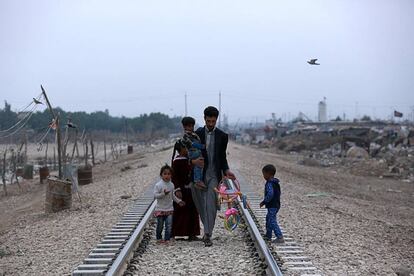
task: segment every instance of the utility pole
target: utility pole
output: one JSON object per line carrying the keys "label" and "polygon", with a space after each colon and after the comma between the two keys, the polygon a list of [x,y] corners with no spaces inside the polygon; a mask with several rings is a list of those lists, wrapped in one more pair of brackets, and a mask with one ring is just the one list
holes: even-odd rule
{"label": "utility pole", "polygon": [[186,117],[188,113],[187,104],[187,94],[185,91],[185,115]]}
{"label": "utility pole", "polygon": [[412,119],[411,117],[412,122],[414,122],[414,106],[411,106],[411,110],[412,110],[411,115]]}
{"label": "utility pole", "polygon": [[359,114],[358,109],[358,102],[355,102],[355,119],[357,119],[358,121],[359,117],[358,112]]}
{"label": "utility pole", "polygon": [[218,120],[219,118],[218,126],[221,127],[221,119],[222,115],[221,112],[222,114],[221,101],[221,91],[219,91],[219,116]]}
{"label": "utility pole", "polygon": [[59,121],[59,114],[56,115],[53,110],[45,91],[42,85],[41,84],[41,89],[49,109],[54,119],[54,121],[56,125],[57,141],[58,161],[58,165],[59,179],[62,179],[62,172],[61,153],[61,137]]}

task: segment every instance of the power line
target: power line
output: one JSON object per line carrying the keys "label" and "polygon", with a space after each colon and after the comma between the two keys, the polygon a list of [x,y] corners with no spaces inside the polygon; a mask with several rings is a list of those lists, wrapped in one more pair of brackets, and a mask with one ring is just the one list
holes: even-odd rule
{"label": "power line", "polygon": [[[12,132],[11,134],[12,134],[16,132],[24,126],[27,122],[28,121],[27,118],[32,116],[37,107],[36,104],[32,109],[32,110],[26,113],[24,117],[11,127],[10,128],[6,130],[0,131],[0,133],[6,133],[13,130],[14,128],[18,128],[17,130]],[[0,136],[0,138],[7,137],[9,136]],[[23,123],[21,122],[24,122],[23,125],[21,126],[19,125]],[[27,121],[25,122],[23,121]]]}
{"label": "power line", "polygon": [[[25,111],[28,107],[34,103],[36,102],[33,100],[25,107],[25,108],[18,112],[19,113],[21,113]],[[35,99],[39,101],[40,101],[40,100],[42,96],[42,94],[41,94]]]}
{"label": "power line", "polygon": [[37,105],[36,105],[33,110],[34,111],[30,112],[30,116],[27,119],[21,126],[11,133],[8,134],[3,136],[0,136],[0,138],[6,138],[11,136],[15,134],[21,130],[28,122],[33,114],[35,109],[37,108]]}
{"label": "power line", "polygon": [[[21,122],[23,122],[28,116],[32,116],[31,115],[37,107],[37,105],[33,99],[25,108],[18,112],[18,114],[22,113],[29,107],[33,104],[35,104],[31,110],[24,115],[25,116],[13,125],[7,129],[5,130],[0,130],[0,133],[5,133],[10,131],[15,128],[19,126]],[[42,95],[39,95],[36,100],[40,101]]]}
{"label": "power line", "polygon": [[49,133],[51,129],[50,125],[47,130],[40,140],[36,143],[38,144],[42,144],[42,143]]}
{"label": "power line", "polygon": [[20,125],[20,123],[24,121],[34,110],[35,108],[36,110],[36,106],[34,106],[31,110],[24,115],[25,116],[13,125],[7,129],[5,130],[0,130],[0,133],[5,133],[10,131]]}

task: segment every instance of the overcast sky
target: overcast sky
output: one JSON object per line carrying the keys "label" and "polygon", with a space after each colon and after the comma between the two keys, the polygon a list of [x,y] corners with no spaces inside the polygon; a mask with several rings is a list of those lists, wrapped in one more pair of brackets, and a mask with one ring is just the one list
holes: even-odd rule
{"label": "overcast sky", "polygon": [[[414,1],[387,0],[265,1],[194,1],[101,1],[38,1],[0,0],[0,100],[7,100],[15,110],[25,106],[34,97],[40,94],[40,83],[45,87],[53,105],[71,111],[94,111],[108,109],[111,115],[137,116],[144,113],[161,112],[171,115],[185,115],[184,94],[188,94],[188,114],[201,121],[203,108],[208,105],[218,105],[220,90],[222,94],[222,110],[232,122],[270,119],[272,111],[279,117],[294,117],[300,110],[313,119],[317,116],[317,103],[326,96],[329,117],[346,114],[348,118],[365,115],[386,118],[395,109],[408,115],[414,105]],[[318,58],[321,66],[312,66],[305,62],[311,58]]]}

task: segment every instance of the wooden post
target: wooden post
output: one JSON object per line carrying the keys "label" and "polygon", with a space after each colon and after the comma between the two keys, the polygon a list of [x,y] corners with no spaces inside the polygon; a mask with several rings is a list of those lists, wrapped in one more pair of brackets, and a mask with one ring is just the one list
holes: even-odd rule
{"label": "wooden post", "polygon": [[68,128],[67,126],[65,130],[64,142],[62,151],[63,159],[63,164],[66,164],[67,162],[67,156],[66,151],[67,153],[67,146],[69,141],[69,137]]}
{"label": "wooden post", "polygon": [[58,142],[57,140],[58,146],[57,145],[58,157],[58,163],[59,179],[62,179],[62,166],[61,149],[61,138],[60,127],[59,120],[60,122],[59,115],[56,118],[56,122],[57,138]]}
{"label": "wooden post", "polygon": [[48,166],[47,161],[48,146],[48,140],[46,140],[46,144],[45,155],[45,166],[47,167]]}
{"label": "wooden post", "polygon": [[24,164],[28,163],[27,162],[27,158],[28,160],[27,155],[27,145],[28,141],[27,136],[27,130],[25,127],[25,138],[24,143],[25,147],[24,160]]}
{"label": "wooden post", "polygon": [[88,163],[88,146],[87,139],[84,144],[85,146],[85,156],[84,154],[85,162],[85,167],[87,167]]}
{"label": "wooden post", "polygon": [[104,135],[104,159],[106,163],[107,161],[106,146],[106,138]]}
{"label": "wooden post", "polygon": [[111,141],[111,152],[113,160],[115,160],[116,159],[115,155],[114,151],[115,152],[113,143]]}
{"label": "wooden post", "polygon": [[55,147],[53,147],[53,170],[56,170],[56,154]]}
{"label": "wooden post", "polygon": [[61,142],[60,123],[59,114],[55,115],[45,91],[42,85],[41,86],[42,92],[45,98],[47,104],[51,113],[54,118],[56,125],[57,141],[58,161],[59,179],[62,179],[62,171],[61,146]]}
{"label": "wooden post", "polygon": [[6,162],[7,148],[6,148],[4,153],[3,160],[3,168],[2,175],[3,187],[5,195],[7,196],[6,178],[5,176],[6,172]]}
{"label": "wooden post", "polygon": [[77,140],[78,132],[76,127],[75,132],[75,139],[73,148],[70,162],[72,163],[74,157],[75,149],[77,149]]}
{"label": "wooden post", "polygon": [[93,167],[95,165],[94,150],[94,145],[92,139],[90,140],[91,150],[92,159],[92,163]]}
{"label": "wooden post", "polygon": [[76,144],[76,153],[78,160],[79,158],[79,147],[77,143]]}
{"label": "wooden post", "polygon": [[85,157],[86,148],[85,145],[87,145],[87,137],[85,132],[85,128],[80,138],[80,140],[82,144],[82,148],[84,156],[82,157]]}
{"label": "wooden post", "polygon": [[115,146],[115,151],[116,159],[120,158],[119,157],[120,153],[118,150],[118,143],[116,143]]}
{"label": "wooden post", "polygon": [[[95,156],[93,157],[98,157],[99,153],[99,149],[100,143],[98,142],[97,144],[94,144],[94,154]],[[96,145],[96,148],[95,146]]]}
{"label": "wooden post", "polygon": [[10,179],[10,183],[12,186],[13,182],[14,176],[13,172],[15,160],[15,153],[13,149],[11,149],[11,153],[12,153],[10,160],[11,166],[8,168],[11,169],[12,174]]}
{"label": "wooden post", "polygon": [[14,152],[13,151],[12,158],[13,173],[12,175],[11,182],[12,184],[13,178],[15,178],[17,184],[20,190],[22,190],[22,188],[19,182],[17,175],[17,158]]}
{"label": "wooden post", "polygon": [[125,131],[126,135],[127,145],[129,144],[128,133],[128,129],[127,120],[125,117]]}
{"label": "wooden post", "polygon": [[18,150],[18,161],[17,159],[18,165],[21,165],[23,163],[24,165],[25,161],[24,156],[23,157],[22,151],[23,147],[25,144],[25,139],[23,138],[22,142]]}

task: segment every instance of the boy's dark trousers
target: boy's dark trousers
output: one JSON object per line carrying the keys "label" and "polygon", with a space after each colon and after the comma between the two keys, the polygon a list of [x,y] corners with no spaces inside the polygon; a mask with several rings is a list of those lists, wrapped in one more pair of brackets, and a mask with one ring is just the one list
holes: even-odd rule
{"label": "boy's dark trousers", "polygon": [[275,235],[277,238],[281,238],[284,236],[283,235],[277,221],[277,214],[279,210],[278,208],[269,208],[267,209],[266,222],[266,238],[271,239],[272,235],[272,233],[273,231]]}

